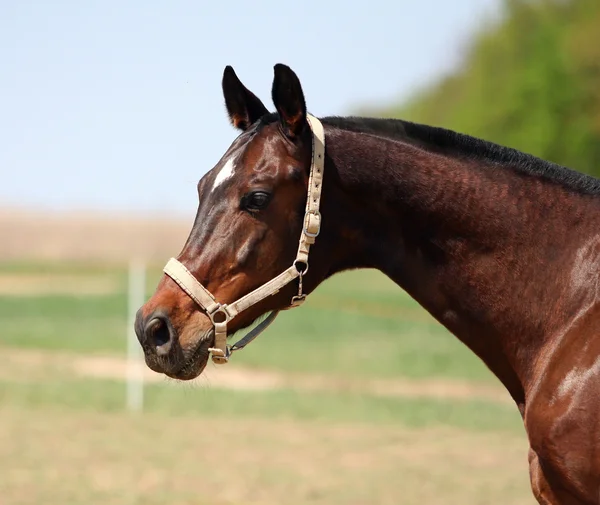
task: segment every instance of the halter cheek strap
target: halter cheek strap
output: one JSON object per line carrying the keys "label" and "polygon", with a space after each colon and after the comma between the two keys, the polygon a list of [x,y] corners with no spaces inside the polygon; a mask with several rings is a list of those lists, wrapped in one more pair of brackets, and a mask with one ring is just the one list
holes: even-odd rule
{"label": "halter cheek strap", "polygon": [[302,280],[307,271],[310,247],[320,233],[321,223],[321,215],[319,211],[324,169],[325,140],[323,126],[317,118],[309,114],[307,118],[312,132],[312,156],[305,213],[296,259],[290,267],[266,283],[230,304],[221,304],[215,298],[191,273],[183,264],[174,258],[170,259],[162,271],[170,277],[207,313],[214,327],[214,345],[210,350],[213,362],[220,364],[227,363],[232,352],[241,349],[268,327],[278,315],[279,311],[272,311],[268,317],[236,343],[231,346],[227,345],[227,324],[238,314],[268,297],[276,294],[279,290],[298,278],[298,294],[291,299],[290,307],[300,306],[307,296],[303,293]]}

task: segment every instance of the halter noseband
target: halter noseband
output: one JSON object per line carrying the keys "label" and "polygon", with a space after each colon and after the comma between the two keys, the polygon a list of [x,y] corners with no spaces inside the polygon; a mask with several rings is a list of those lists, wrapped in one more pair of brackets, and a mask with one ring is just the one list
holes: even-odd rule
{"label": "halter noseband", "polygon": [[305,215],[296,258],[291,266],[283,272],[258,288],[230,304],[221,304],[190,272],[183,264],[174,258],[169,259],[163,271],[177,283],[209,316],[214,327],[214,347],[209,348],[214,363],[221,364],[227,363],[233,351],[242,349],[272,323],[279,311],[272,311],[268,317],[236,343],[231,346],[227,345],[227,323],[241,312],[274,294],[298,277],[298,294],[291,299],[290,308],[300,306],[307,296],[303,293],[302,280],[308,269],[309,249],[319,234],[321,226],[321,215],[319,210],[324,168],[325,139],[323,126],[317,118],[308,113],[307,118],[312,132],[312,155]]}

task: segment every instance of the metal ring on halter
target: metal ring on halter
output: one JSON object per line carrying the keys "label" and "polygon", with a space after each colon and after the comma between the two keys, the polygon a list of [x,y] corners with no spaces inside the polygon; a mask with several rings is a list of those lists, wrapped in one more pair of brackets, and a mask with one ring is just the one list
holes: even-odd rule
{"label": "metal ring on halter", "polygon": [[[308,262],[304,262],[297,260],[295,260],[293,264],[296,268],[300,276],[306,275],[309,269],[309,265]],[[300,264],[301,264],[305,265],[305,269],[301,269],[297,266]]]}
{"label": "metal ring on halter", "polygon": [[[213,324],[224,323],[228,322],[231,318],[230,314],[227,311],[227,306],[225,305],[220,305],[216,310],[211,313],[208,314]],[[215,316],[220,315],[222,314],[224,318],[222,321],[215,320]]]}

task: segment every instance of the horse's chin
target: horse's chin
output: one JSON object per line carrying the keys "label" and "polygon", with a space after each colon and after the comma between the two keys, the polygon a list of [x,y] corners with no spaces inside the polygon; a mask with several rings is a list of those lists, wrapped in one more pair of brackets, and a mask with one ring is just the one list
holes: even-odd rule
{"label": "horse's chin", "polygon": [[196,348],[186,352],[184,351],[185,360],[183,362],[182,366],[174,371],[165,371],[164,374],[171,378],[182,381],[189,381],[199,377],[206,367],[210,354],[208,350],[211,345],[211,341],[204,338],[202,338]]}
{"label": "horse's chin", "polygon": [[174,373],[170,373],[166,372],[164,374],[169,378],[181,381],[190,381],[195,379],[200,376],[206,367],[208,361],[208,357],[186,364],[184,368]]}

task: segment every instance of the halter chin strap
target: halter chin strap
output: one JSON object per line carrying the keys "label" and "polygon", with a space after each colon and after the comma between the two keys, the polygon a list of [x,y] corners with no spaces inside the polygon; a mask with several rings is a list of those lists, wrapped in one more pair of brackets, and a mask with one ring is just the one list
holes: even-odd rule
{"label": "halter chin strap", "polygon": [[296,258],[290,267],[274,278],[231,304],[221,304],[190,272],[182,263],[172,257],[162,270],[169,276],[206,312],[210,318],[214,327],[214,347],[210,348],[213,362],[220,364],[227,363],[232,352],[241,349],[261,333],[273,322],[279,311],[271,312],[267,318],[231,347],[227,343],[227,324],[240,313],[275,293],[298,277],[298,294],[291,299],[290,307],[300,306],[307,296],[303,293],[302,280],[308,269],[308,260],[310,247],[319,234],[321,226],[321,215],[319,210],[324,169],[325,140],[323,126],[317,118],[309,114],[307,118],[312,131],[312,157],[305,214]]}

